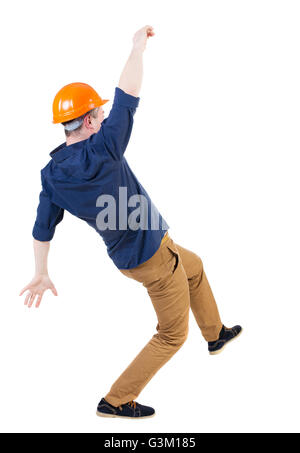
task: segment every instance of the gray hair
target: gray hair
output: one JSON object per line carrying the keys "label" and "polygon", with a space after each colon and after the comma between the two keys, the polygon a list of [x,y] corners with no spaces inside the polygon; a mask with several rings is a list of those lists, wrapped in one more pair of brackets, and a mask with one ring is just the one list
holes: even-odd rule
{"label": "gray hair", "polygon": [[98,113],[99,107],[97,107],[87,112],[81,116],[72,120],[65,122],[61,123],[63,124],[65,133],[67,137],[70,136],[73,131],[77,131],[78,132],[81,128],[83,124],[84,118],[89,114],[94,118],[96,118]]}

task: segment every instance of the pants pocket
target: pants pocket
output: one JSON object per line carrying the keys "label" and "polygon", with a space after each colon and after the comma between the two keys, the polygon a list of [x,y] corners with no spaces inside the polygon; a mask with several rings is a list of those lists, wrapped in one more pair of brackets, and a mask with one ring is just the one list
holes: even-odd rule
{"label": "pants pocket", "polygon": [[170,252],[174,258],[173,268],[172,272],[174,275],[174,273],[178,267],[179,261],[179,253],[175,245],[168,245],[167,248]]}

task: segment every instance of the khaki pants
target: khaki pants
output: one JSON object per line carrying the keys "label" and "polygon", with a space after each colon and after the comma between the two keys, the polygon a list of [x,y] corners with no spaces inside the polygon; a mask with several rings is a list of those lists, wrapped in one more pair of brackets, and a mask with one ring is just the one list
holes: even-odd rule
{"label": "khaki pants", "polygon": [[188,335],[189,309],[191,309],[198,325],[206,341],[213,341],[218,338],[222,325],[216,303],[204,271],[201,259],[194,253],[174,243],[167,233],[157,251],[150,259],[134,268],[120,271],[125,275],[143,284],[146,288],[150,297],[157,315],[158,323],[156,327],[157,332],[125,370],[112,386],[105,399],[115,407],[135,399],[155,374],[182,346]]}

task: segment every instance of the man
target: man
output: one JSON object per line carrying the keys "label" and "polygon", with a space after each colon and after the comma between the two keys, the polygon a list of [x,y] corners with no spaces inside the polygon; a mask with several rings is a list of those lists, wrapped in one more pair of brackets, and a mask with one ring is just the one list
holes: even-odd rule
{"label": "man", "polygon": [[41,171],[42,189],[33,231],[36,268],[35,277],[21,292],[28,290],[25,300],[26,306],[31,307],[36,297],[36,308],[40,305],[44,291],[50,288],[55,296],[56,290],[47,273],[47,257],[50,243],[58,223],[62,220],[65,209],[84,220],[101,235],[107,247],[108,254],[123,274],[143,284],[147,290],[158,318],[157,332],[112,386],[110,390],[98,405],[97,415],[109,417],[149,417],[155,414],[154,409],[137,403],[135,399],[154,375],[178,350],[187,338],[188,331],[189,309],[191,309],[212,354],[219,353],[227,342],[238,336],[242,329],[239,325],[228,329],[221,322],[217,307],[200,259],[196,254],[174,243],[168,232],[169,227],[152,202],[148,194],[132,172],[124,156],[133,125],[133,117],[140,100],[138,96],[141,87],[143,67],[142,58],[148,38],[154,36],[153,27],[147,25],[136,32],[133,38],[133,47],[120,78],[119,85],[115,89],[114,102],[108,118],[104,119],[103,104],[108,102],[100,97],[91,86],[81,83],[72,83],[62,88],[55,97],[53,104],[53,123],[63,123],[67,141],[50,153],[51,160]]}

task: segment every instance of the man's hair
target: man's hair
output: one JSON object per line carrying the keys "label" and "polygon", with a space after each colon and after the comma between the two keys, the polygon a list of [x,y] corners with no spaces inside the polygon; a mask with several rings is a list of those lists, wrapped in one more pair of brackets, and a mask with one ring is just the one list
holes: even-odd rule
{"label": "man's hair", "polygon": [[97,118],[99,107],[97,107],[87,112],[81,116],[75,119],[65,122],[61,123],[65,126],[65,129],[64,129],[66,137],[68,137],[74,132],[78,132],[82,129],[83,123],[84,118],[89,114],[94,118]]}

